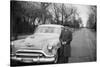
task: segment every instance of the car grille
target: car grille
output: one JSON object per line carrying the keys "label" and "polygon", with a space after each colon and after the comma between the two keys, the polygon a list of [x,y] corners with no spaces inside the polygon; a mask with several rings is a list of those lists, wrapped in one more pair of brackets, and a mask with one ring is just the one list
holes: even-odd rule
{"label": "car grille", "polygon": [[40,57],[44,57],[44,54],[40,52],[27,51],[17,51],[16,53],[16,57],[27,58],[31,58]]}

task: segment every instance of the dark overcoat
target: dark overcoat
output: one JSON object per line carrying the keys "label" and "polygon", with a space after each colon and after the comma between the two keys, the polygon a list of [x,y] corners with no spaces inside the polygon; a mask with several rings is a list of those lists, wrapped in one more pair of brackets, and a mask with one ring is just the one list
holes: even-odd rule
{"label": "dark overcoat", "polygon": [[62,45],[60,49],[61,55],[65,56],[66,57],[70,57],[71,53],[71,48],[70,43],[72,40],[72,32],[68,30],[62,30],[61,37],[60,35],[60,40],[65,41],[66,41],[66,44]]}

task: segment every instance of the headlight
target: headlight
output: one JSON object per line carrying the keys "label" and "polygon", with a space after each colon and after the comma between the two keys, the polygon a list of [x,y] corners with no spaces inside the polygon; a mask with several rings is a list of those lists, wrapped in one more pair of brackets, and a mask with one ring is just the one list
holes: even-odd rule
{"label": "headlight", "polygon": [[51,45],[49,45],[47,46],[48,50],[52,50],[53,46]]}
{"label": "headlight", "polygon": [[11,42],[10,49],[10,54],[11,58],[13,56],[15,56],[14,51],[15,50],[13,42]]}
{"label": "headlight", "polygon": [[53,46],[52,45],[48,45],[47,48],[49,52],[52,52],[53,48]]}
{"label": "headlight", "polygon": [[11,45],[14,45],[13,41],[12,43],[11,41]]}

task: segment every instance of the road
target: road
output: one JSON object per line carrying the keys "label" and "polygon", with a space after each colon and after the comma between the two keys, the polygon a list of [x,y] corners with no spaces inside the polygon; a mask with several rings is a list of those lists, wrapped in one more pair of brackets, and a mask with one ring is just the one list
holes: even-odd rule
{"label": "road", "polygon": [[71,57],[69,59],[69,63],[78,62],[86,62],[95,61],[96,59],[96,33],[90,30],[91,29],[84,28],[82,29],[81,29],[77,31],[76,30],[73,34],[73,39],[71,43]]}

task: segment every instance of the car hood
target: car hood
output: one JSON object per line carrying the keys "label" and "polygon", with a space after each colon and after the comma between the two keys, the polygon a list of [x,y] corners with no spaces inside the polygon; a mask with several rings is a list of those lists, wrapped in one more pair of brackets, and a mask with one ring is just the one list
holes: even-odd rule
{"label": "car hood", "polygon": [[53,34],[34,34],[36,35],[32,35],[26,38],[27,39],[18,40],[14,42],[16,48],[19,49],[40,49],[44,50],[48,47],[47,46],[50,42],[50,40],[57,40],[55,41],[56,43],[59,39],[59,35]]}

